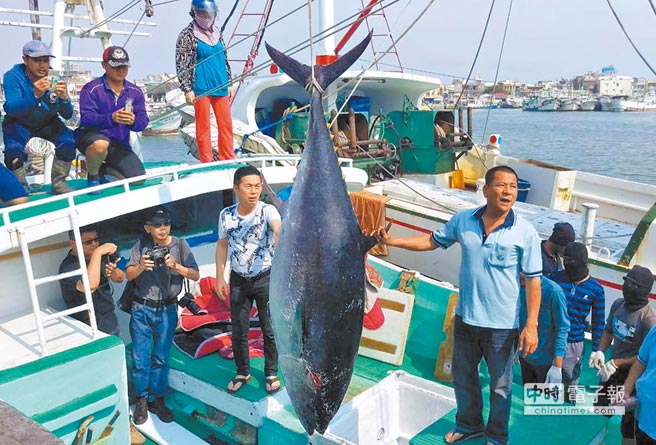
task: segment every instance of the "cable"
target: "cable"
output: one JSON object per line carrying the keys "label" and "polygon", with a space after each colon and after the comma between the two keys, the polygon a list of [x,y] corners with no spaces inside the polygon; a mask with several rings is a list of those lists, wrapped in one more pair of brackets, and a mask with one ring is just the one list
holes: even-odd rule
{"label": "cable", "polygon": [[226,18],[220,29],[220,31],[222,34],[235,11],[239,3],[239,0],[236,0],[230,12]]}
{"label": "cable", "polygon": [[485,123],[482,133],[481,145],[485,140],[485,136],[488,124],[491,109],[494,98],[498,77],[500,67],[509,23],[510,18],[512,9],[513,0],[510,0],[508,12],[501,45],[497,66],[494,79],[492,92],[490,100],[490,105],[488,106]]}
{"label": "cable", "polygon": [[146,14],[146,10],[144,10],[144,11],[130,33],[125,42],[123,45],[124,49],[125,48],[133,35],[137,28],[140,24],[143,18]]}
{"label": "cable", "polygon": [[652,9],[652,11],[653,11],[655,15],[656,13],[656,7],[655,7],[653,2],[651,1],[653,0],[648,0]]}
{"label": "cable", "polygon": [[610,1],[611,0],[607,0],[607,2],[611,11],[627,39],[633,48],[639,56],[651,71],[655,76],[656,72],[638,49],[629,36],[617,14],[614,9]]}
{"label": "cable", "polygon": [[496,0],[492,0],[491,6],[489,11],[483,32],[472,64],[466,79],[465,83],[464,83],[460,94],[453,108],[456,109],[465,91],[476,63],[485,37],[494,6]]}
{"label": "cable", "polygon": [[87,30],[83,30],[83,34],[88,34],[93,31],[108,23],[114,19],[125,13],[131,9],[135,6],[140,3],[140,0],[133,0],[128,3],[111,15]]}

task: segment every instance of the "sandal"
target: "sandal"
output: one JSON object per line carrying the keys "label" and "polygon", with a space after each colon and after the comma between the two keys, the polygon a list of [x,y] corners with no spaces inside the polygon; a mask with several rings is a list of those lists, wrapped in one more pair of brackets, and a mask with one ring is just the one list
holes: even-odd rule
{"label": "sandal", "polygon": [[279,380],[277,376],[269,376],[265,378],[266,387],[266,391],[268,394],[272,394],[280,390],[281,389],[281,385]]}
{"label": "sandal", "polygon": [[[484,432],[480,431],[476,432],[471,432],[469,433],[461,431],[456,428],[448,432],[444,437],[445,442],[448,444],[455,444],[464,442],[472,439],[479,438],[484,436]],[[453,439],[455,435],[460,436],[454,439]],[[453,440],[449,440],[449,436],[451,439]]]}
{"label": "sandal", "polygon": [[228,386],[227,391],[232,394],[236,393],[238,391],[246,384],[251,380],[251,376],[250,374],[246,376],[241,375],[237,375],[233,380],[231,380]]}

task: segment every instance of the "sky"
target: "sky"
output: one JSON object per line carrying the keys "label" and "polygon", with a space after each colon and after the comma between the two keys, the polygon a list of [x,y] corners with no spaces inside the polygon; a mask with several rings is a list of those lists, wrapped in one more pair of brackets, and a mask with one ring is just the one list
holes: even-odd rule
{"label": "sky", "polygon": [[[605,0],[514,0],[498,79],[525,82],[569,78],[613,64],[619,74],[651,78],[655,77],[634,51],[622,33]],[[435,0],[428,11],[398,44],[399,56],[406,71],[421,70],[438,74],[444,83],[451,83],[451,76],[465,77],[471,67],[492,0]],[[180,30],[189,23],[189,0],[176,0],[163,4],[167,0],[155,0],[155,16],[144,20],[157,23],[157,27],[140,29],[150,33],[151,37],[132,37],[126,47],[132,62],[130,78],[140,78],[150,73],[174,73],[175,41]],[[647,60],[656,68],[656,16],[647,0],[611,0],[627,31]],[[494,80],[510,0],[496,0],[485,40],[472,75],[487,81]],[[309,39],[308,10],[304,8],[267,29],[264,40],[283,50]],[[393,36],[399,37],[431,0],[400,0],[386,8],[387,18]],[[4,72],[20,61],[22,44],[31,38],[30,29],[2,27],[2,44],[0,48],[0,71]],[[74,40],[72,53],[84,56],[98,56],[102,53],[99,41],[89,39],[84,41]],[[337,22],[357,12],[361,4],[358,0],[335,0]],[[303,0],[276,0],[270,21],[276,20],[307,1]],[[226,41],[230,38],[244,4],[249,3],[249,11],[256,11],[263,0],[241,1],[226,30]],[[129,0],[104,0],[106,16],[126,4]],[[0,0],[0,7],[27,8],[28,0]],[[233,0],[217,0],[223,21],[234,4]],[[244,43],[229,50],[230,58],[237,58],[248,53]],[[139,4],[120,18],[140,19],[143,5]],[[252,18],[243,20],[240,32],[252,32],[257,26]],[[306,64],[311,58],[308,50],[294,56]],[[54,0],[39,0],[41,10],[50,10]],[[318,30],[316,0],[312,9],[314,33]],[[100,75],[102,71],[99,63],[88,64],[94,75]],[[0,13],[0,20],[19,20],[20,16]],[[131,30],[132,26],[111,23],[110,29]],[[376,31],[386,29],[380,18],[374,18]],[[115,36],[113,44],[124,45],[127,36]],[[387,47],[390,40],[384,39],[373,42],[380,48]],[[263,46],[257,64],[268,60]],[[49,43],[51,39],[50,31],[44,31],[43,39]],[[355,37],[363,38],[365,30],[363,25]],[[382,62],[394,63],[393,56],[389,55]],[[346,31],[341,31],[337,35],[338,41]],[[352,40],[345,48],[350,48],[356,41]],[[383,4],[390,4],[394,0],[384,0]],[[86,14],[85,7],[76,12]],[[371,53],[365,53],[364,58],[370,59]]]}

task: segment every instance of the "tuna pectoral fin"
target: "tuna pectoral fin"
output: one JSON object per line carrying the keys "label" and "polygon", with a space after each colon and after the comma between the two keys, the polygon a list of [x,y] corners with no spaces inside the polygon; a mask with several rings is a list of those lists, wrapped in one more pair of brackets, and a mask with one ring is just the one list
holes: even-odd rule
{"label": "tuna pectoral fin", "polygon": [[375,236],[368,236],[363,234],[362,239],[360,244],[363,250],[362,253],[365,254],[373,247],[379,242]]}
{"label": "tuna pectoral fin", "polygon": [[[332,64],[325,66],[315,66],[315,76],[320,87],[324,90],[356,61],[365,50],[371,39],[372,31],[357,45]],[[274,62],[288,75],[296,82],[305,87],[310,83],[311,71],[310,67],[299,62],[266,44],[267,51]]]}
{"label": "tuna pectoral fin", "polygon": [[272,190],[270,186],[262,174],[263,186],[265,191],[268,196],[271,203],[277,209],[281,216],[283,215],[285,207],[286,207],[286,203],[281,200],[276,193]]}

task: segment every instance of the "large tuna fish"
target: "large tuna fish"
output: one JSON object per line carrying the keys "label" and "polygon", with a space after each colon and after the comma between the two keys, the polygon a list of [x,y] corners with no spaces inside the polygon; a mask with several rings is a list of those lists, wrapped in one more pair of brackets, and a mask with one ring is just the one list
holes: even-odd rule
{"label": "large tuna fish", "polygon": [[267,45],[267,50],[273,60],[288,75],[311,92],[309,127],[305,147],[290,199],[284,213],[281,233],[271,272],[270,307],[280,364],[289,396],[300,421],[309,434],[323,433],[340,406],[351,379],[363,324],[365,273],[365,254],[377,241],[362,234],[352,207],[327,127],[322,102],[322,92],[359,58],[369,42],[369,36],[330,66],[315,66],[316,84],[311,80],[311,68],[296,61]]}

